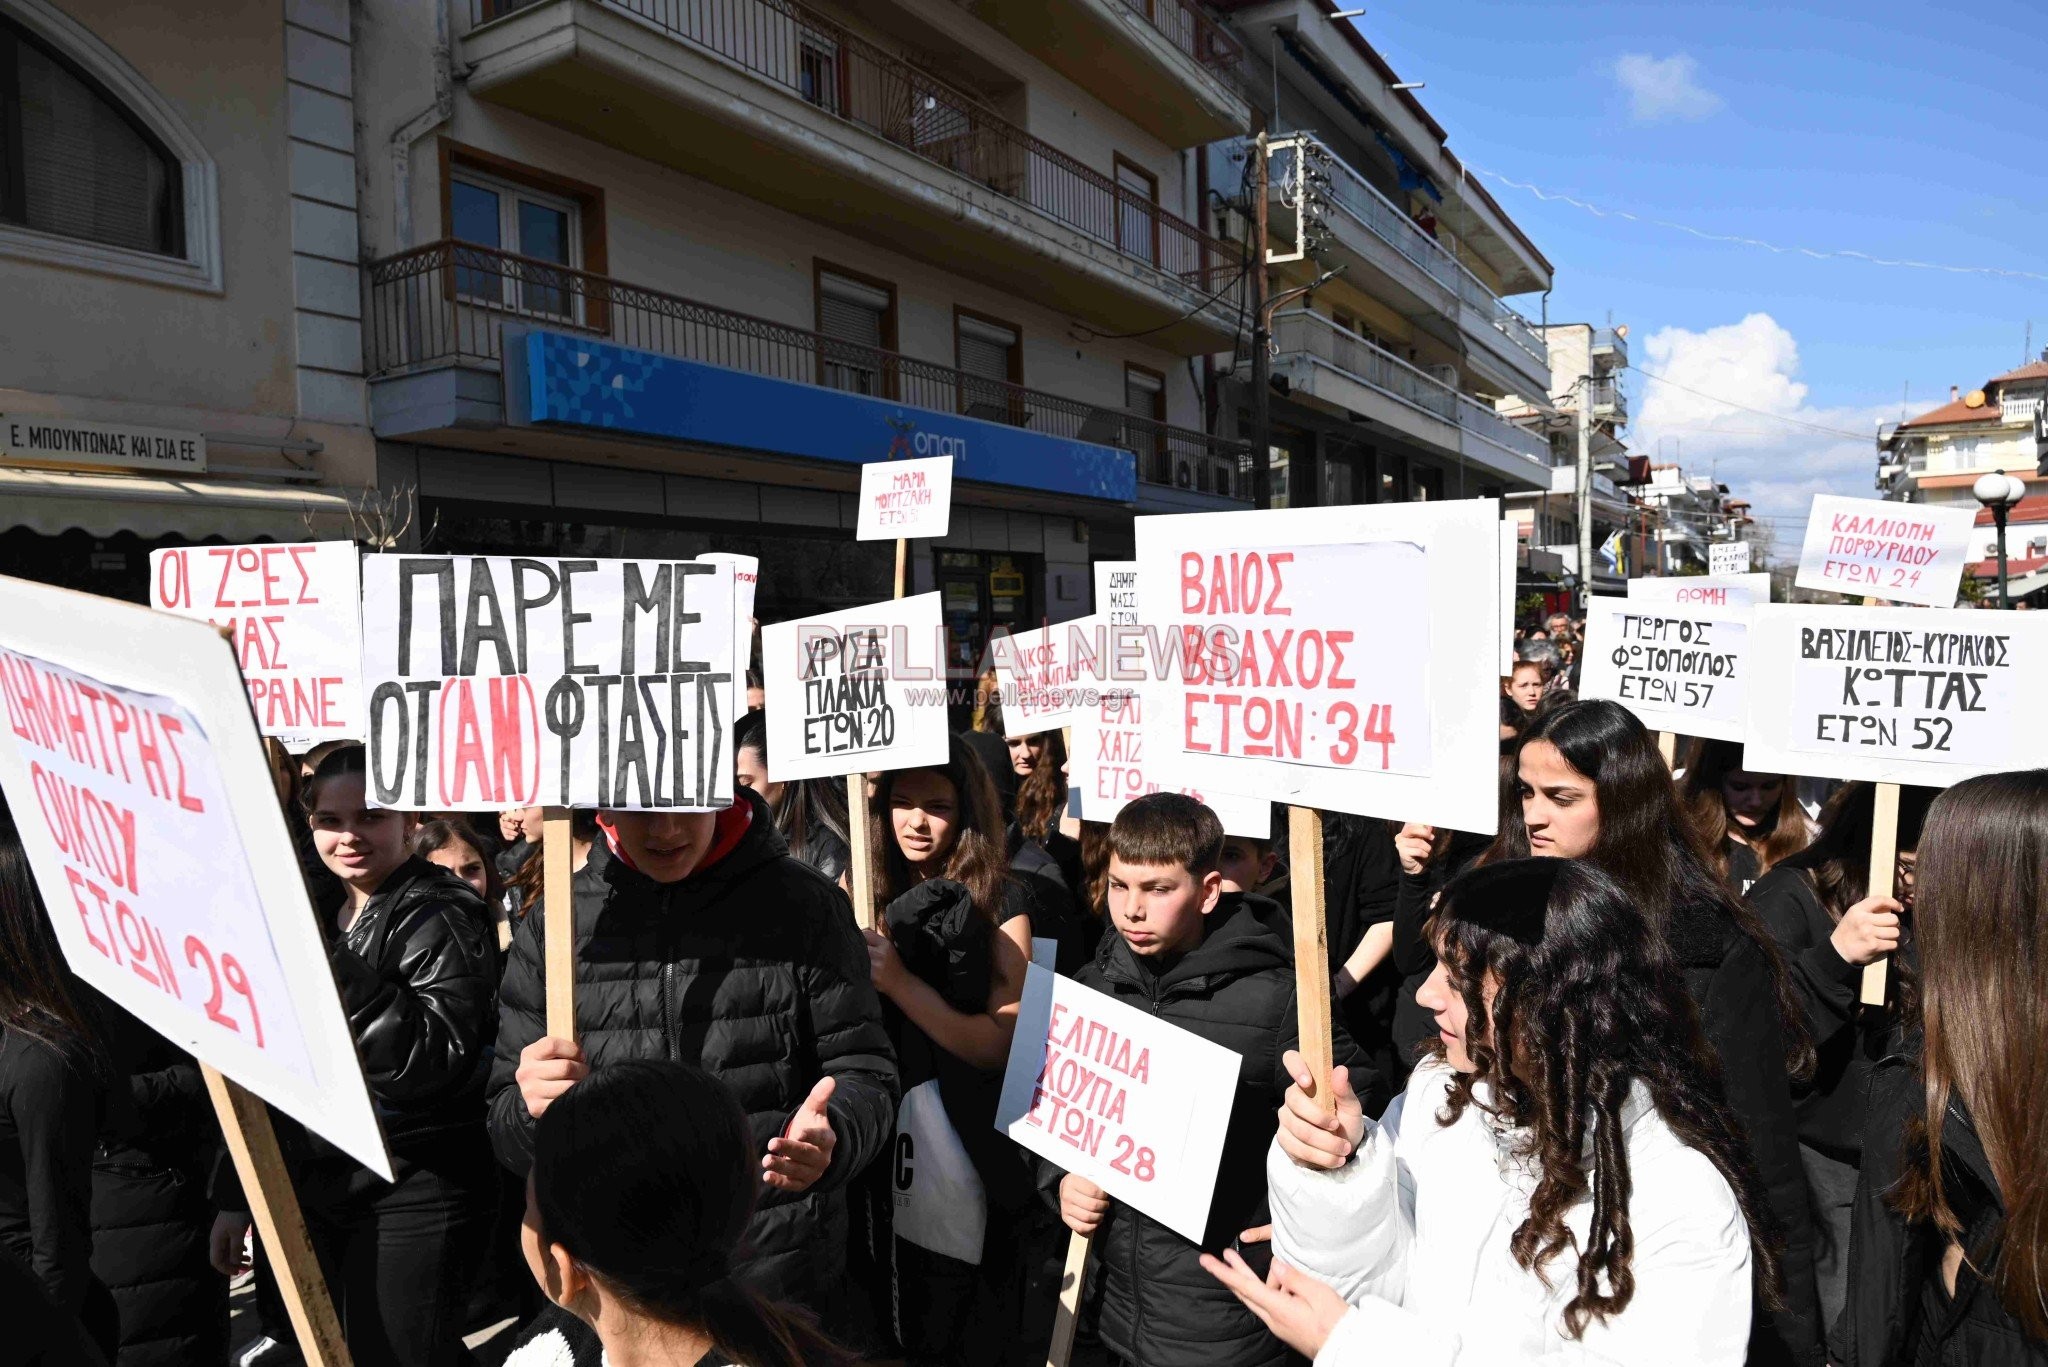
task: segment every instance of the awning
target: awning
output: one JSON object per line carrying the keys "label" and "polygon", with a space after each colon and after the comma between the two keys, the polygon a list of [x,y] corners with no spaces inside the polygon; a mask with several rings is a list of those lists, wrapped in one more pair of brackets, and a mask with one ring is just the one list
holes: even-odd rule
{"label": "awning", "polygon": [[198,540],[215,535],[239,542],[262,538],[289,540],[349,534],[352,527],[347,497],[327,488],[0,468],[0,531],[22,526],[52,536],[76,528],[101,537],[128,531],[146,540],[176,534]]}

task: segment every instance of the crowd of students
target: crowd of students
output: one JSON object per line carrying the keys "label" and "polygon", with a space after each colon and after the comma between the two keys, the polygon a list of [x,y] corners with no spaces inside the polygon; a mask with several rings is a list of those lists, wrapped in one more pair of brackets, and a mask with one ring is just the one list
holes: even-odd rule
{"label": "crowd of students", "polygon": [[[1574,624],[1556,617],[1525,633],[1502,691],[1501,822],[1491,837],[1326,812],[1323,856],[1336,1107],[1301,1061],[1283,808],[1266,839],[1227,835],[1209,807],[1172,792],[1134,800],[1108,826],[1071,817],[1061,736],[1003,737],[999,701],[986,699],[940,765],[867,776],[877,927],[863,931],[851,911],[849,802],[842,780],[773,784],[760,712],[734,729],[738,801],[722,813],[577,812],[570,906],[547,905],[538,812],[409,814],[369,806],[359,746],[272,758],[345,1011],[395,1164],[390,1184],[280,1115],[277,1125],[311,1237],[357,1362],[383,1364],[1030,1364],[1044,1363],[1069,1233],[1093,1236],[1076,1363],[1275,1367],[1289,1362],[1835,1364],[2048,1363],[2048,772],[2003,774],[1901,795],[1895,898],[1869,896],[1873,789],[1848,783],[1810,811],[1793,779],[1743,771],[1736,746],[1697,742],[1672,762],[1622,707],[1571,698]],[[0,823],[0,1272],[26,1362],[226,1363],[228,1278],[253,1265],[263,1337],[242,1356],[254,1367],[296,1361],[291,1332],[193,1062],[67,972],[11,823]],[[1209,1227],[1198,1242],[1010,1143],[992,1125],[1034,941],[1051,941],[1058,971],[1239,1056]],[[575,938],[575,1040],[547,1032],[544,958],[549,933]],[[1890,963],[1886,1005],[1858,1005],[1862,968]]]}

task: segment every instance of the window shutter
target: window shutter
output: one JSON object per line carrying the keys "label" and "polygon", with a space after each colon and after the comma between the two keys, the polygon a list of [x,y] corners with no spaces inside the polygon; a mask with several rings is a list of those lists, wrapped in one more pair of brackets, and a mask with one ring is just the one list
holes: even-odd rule
{"label": "window shutter", "polygon": [[1018,344],[1018,334],[1013,330],[962,315],[958,320],[959,368],[976,377],[1007,383],[1012,375],[1012,357]]}
{"label": "window shutter", "polygon": [[886,292],[862,283],[826,273],[820,276],[820,330],[830,338],[881,350],[885,344],[889,297]]}

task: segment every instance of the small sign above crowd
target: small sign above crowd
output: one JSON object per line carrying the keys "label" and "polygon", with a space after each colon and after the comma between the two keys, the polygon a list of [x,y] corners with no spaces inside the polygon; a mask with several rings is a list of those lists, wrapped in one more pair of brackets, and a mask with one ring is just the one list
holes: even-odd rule
{"label": "small sign above crowd", "polygon": [[1940,608],[1954,606],[1975,518],[1975,509],[1818,495],[1812,501],[1795,582],[1798,587]]}

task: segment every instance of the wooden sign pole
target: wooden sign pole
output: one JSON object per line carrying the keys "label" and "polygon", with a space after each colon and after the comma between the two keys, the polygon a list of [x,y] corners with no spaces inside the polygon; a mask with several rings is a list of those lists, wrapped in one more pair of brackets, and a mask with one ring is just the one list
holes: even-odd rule
{"label": "wooden sign pole", "polygon": [[1068,1367],[1077,1327],[1086,1268],[1092,1247],[1092,1235],[1071,1234],[1063,1272],[1056,1316],[1047,1358],[1047,1367]]}
{"label": "wooden sign pole", "polygon": [[867,777],[863,771],[846,775],[848,809],[849,859],[851,891],[857,925],[864,930],[875,928],[872,858],[870,847],[870,806],[867,790]]}
{"label": "wooden sign pole", "polygon": [[287,1171],[265,1102],[203,1062],[201,1068],[259,1238],[263,1243],[305,1362],[311,1367],[352,1367],[352,1360]]}
{"label": "wooden sign pole", "polygon": [[1677,743],[1677,733],[1669,731],[1659,732],[1658,745],[1660,754],[1668,770],[1676,769]]}
{"label": "wooden sign pole", "polygon": [[550,806],[543,810],[543,849],[544,869],[543,910],[548,919],[545,930],[546,1029],[549,1036],[574,1043],[576,1037],[575,996],[575,919],[573,903],[573,842],[570,809]]}
{"label": "wooden sign pole", "polygon": [[906,596],[907,588],[908,555],[907,538],[898,538],[896,542],[894,582],[894,598],[900,599]]}
{"label": "wooden sign pole", "polygon": [[[1874,785],[1873,821],[1866,897],[1893,897],[1897,850],[1899,787],[1896,783],[1880,782]],[[1882,1006],[1886,1001],[1887,979],[1887,958],[1881,957],[1863,968],[1859,1001],[1866,1005]]]}
{"label": "wooden sign pole", "polygon": [[1333,1086],[1332,997],[1325,918],[1322,816],[1317,809],[1289,806],[1290,873],[1298,1013],[1298,1047],[1315,1086],[1311,1096],[1329,1116],[1336,1112]]}

